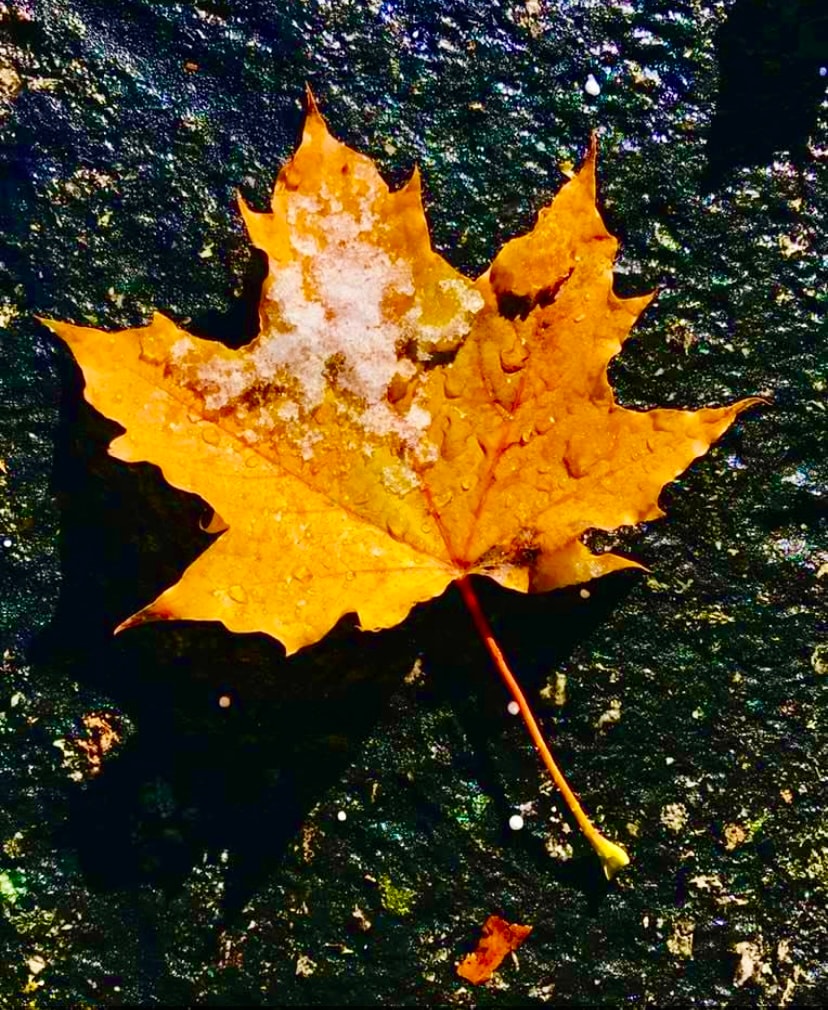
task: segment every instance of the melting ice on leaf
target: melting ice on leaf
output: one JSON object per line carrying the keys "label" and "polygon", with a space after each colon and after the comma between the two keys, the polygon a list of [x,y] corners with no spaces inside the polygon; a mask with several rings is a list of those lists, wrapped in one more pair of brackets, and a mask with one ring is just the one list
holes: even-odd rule
{"label": "melting ice on leaf", "polygon": [[371,160],[334,140],[311,99],[299,148],[279,174],[267,214],[240,205],[252,242],[268,255],[268,272],[261,295],[259,336],[239,350],[194,337],[157,313],[148,326],[112,333],[53,321],[47,324],[69,345],[84,373],[86,400],[126,429],[109,448],[118,460],[156,462],[170,484],[202,496],[220,516],[210,529],[224,531],[172,586],[121,627],[155,619],[219,620],[235,632],[268,632],[291,652],[320,640],[344,613],[356,612],[364,629],[385,629],[403,620],[414,604],[439,595],[454,580],[481,573],[516,591],[544,591],[589,579],[636,563],[611,553],[593,555],[580,541],[588,528],[610,529],[659,517],[658,492],[710,446],[753,399],[714,409],[632,411],[616,404],[606,370],[651,296],[621,299],[611,289],[616,244],[596,209],[594,143],[580,171],[565,184],[529,234],[510,240],[476,281],[462,276],[431,248],[416,170],[407,185],[391,193]]}

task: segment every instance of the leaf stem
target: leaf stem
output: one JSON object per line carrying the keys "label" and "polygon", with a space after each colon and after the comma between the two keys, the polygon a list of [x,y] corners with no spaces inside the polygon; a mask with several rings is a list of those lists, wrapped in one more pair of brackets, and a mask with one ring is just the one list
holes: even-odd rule
{"label": "leaf stem", "polygon": [[519,685],[510,669],[481,608],[479,600],[468,576],[464,576],[457,583],[479,633],[509,691],[516,702],[533,742],[550,774],[582,831],[600,858],[606,876],[609,880],[630,861],[628,854],[622,847],[606,839],[594,826],[567,782],[543,737],[537,722]]}

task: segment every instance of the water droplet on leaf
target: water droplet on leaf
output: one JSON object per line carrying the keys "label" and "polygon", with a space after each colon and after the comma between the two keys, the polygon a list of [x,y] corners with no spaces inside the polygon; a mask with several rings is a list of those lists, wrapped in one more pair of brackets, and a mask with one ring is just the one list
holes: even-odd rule
{"label": "water droplet on leaf", "polygon": [[500,360],[501,366],[504,372],[511,374],[521,370],[525,366],[529,356],[528,351],[521,341],[517,341],[510,346],[502,348],[500,352]]}
{"label": "water droplet on leaf", "polygon": [[444,377],[444,391],[447,398],[457,398],[461,396],[467,384],[467,379],[460,370],[453,368],[449,366],[446,370]]}
{"label": "water droplet on leaf", "polygon": [[398,540],[403,540],[404,538],[406,527],[403,521],[398,515],[394,514],[386,520],[386,526],[388,533],[394,538]]}
{"label": "water droplet on leaf", "polygon": [[140,358],[150,364],[161,364],[166,361],[168,352],[168,344],[156,334],[151,332],[145,332],[139,337],[140,349]]}
{"label": "water droplet on leaf", "polygon": [[455,414],[450,414],[445,420],[444,431],[440,452],[443,458],[450,463],[464,452],[472,435],[473,430],[469,422]]}

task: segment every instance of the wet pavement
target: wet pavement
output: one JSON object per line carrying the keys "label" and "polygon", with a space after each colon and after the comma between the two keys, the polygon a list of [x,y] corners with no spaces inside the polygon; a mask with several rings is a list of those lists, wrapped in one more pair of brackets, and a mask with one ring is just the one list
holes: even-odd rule
{"label": "wet pavement", "polygon": [[[823,1005],[828,992],[825,692],[828,688],[825,399],[826,115],[804,116],[812,140],[733,168],[720,145],[713,177],[706,147],[718,90],[715,34],[730,5],[694,3],[271,3],[39,2],[0,3],[0,566],[3,667],[0,682],[0,1006],[160,1005]],[[590,539],[641,559],[650,573],[622,573],[586,587],[528,599],[482,583],[481,600],[576,790],[605,832],[628,847],[634,862],[610,886],[549,786],[454,589],[387,633],[363,635],[346,618],[324,642],[286,661],[276,642],[204,624],[149,625],[112,639],[111,629],[173,580],[206,545],[203,502],[169,488],[152,465],[125,466],[105,455],[116,428],[83,403],[77,367],[34,315],[111,328],[141,324],[157,308],[198,334],[239,345],[253,336],[262,266],[243,233],[234,193],[263,210],[275,174],[295,144],[308,81],[335,135],[374,158],[394,185],[420,165],[434,244],[455,267],[475,276],[506,240],[526,229],[598,130],[600,206],[623,245],[615,286],[624,294],[660,290],[610,374],[625,406],[702,406],[756,393],[768,397],[661,496],[668,518]],[[467,987],[453,971],[492,912],[535,929],[488,987]]]}

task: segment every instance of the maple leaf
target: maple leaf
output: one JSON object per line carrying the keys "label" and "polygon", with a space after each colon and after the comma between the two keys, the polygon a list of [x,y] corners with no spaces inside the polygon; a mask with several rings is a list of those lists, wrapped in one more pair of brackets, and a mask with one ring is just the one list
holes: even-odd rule
{"label": "maple leaf", "polygon": [[108,449],[118,460],[156,462],[170,484],[202,496],[216,511],[208,531],[222,534],[173,585],[116,630],[157,619],[219,620],[232,632],[268,632],[291,652],[320,640],[345,613],[356,613],[363,629],[378,630],[400,623],[412,608],[457,582],[484,643],[515,699],[537,749],[609,877],[629,862],[628,854],[594,828],[557,765],[481,610],[469,576],[483,574],[516,591],[546,591],[638,564],[614,553],[592,554],[580,540],[589,528],[611,529],[659,517],[658,492],[710,446],[755,398],[715,409],[631,411],[615,403],[606,368],[653,295],[621,299],[611,289],[616,244],[597,211],[594,139],[582,167],[540,214],[532,232],[509,242],[476,281],[462,276],[431,248],[417,170],[403,188],[391,193],[372,161],[332,138],[310,94],[301,144],[277,177],[268,214],[239,203],[251,240],[268,255],[268,272],[261,295],[259,336],[239,350],[192,336],[159,313],[144,327],[111,332],[44,320],[71,348],[84,374],[86,400],[126,429]]}
{"label": "maple leaf", "polygon": [[509,242],[477,281],[462,276],[431,248],[416,169],[407,185],[391,193],[371,160],[333,139],[311,97],[300,146],[278,176],[268,214],[240,205],[251,239],[269,258],[261,298],[259,335],[240,351],[190,335],[158,313],[147,326],[113,333],[45,320],[70,347],[84,372],[86,400],[127,429],[108,449],[120,460],[155,462],[171,485],[201,495],[217,512],[212,529],[225,531],[172,586],[120,628],[158,619],[218,620],[235,632],[267,632],[292,652],[318,641],[345,613],[356,612],[363,629],[384,629],[402,621],[414,605],[442,593],[452,581],[481,573],[516,591],[543,591],[584,581],[637,563],[612,553],[592,554],[580,539],[589,528],[609,530],[662,516],[657,500],[661,488],[707,449],[754,399],[714,409],[630,411],[616,403],[605,371],[652,295],[621,299],[611,289],[616,244],[596,210],[594,141],[579,172],[565,184],[530,233]]}
{"label": "maple leaf", "polygon": [[489,980],[506,956],[520,946],[532,930],[532,926],[509,923],[497,915],[490,915],[482,926],[482,934],[475,950],[466,956],[457,966],[456,971],[459,976],[474,984],[480,984]]}

